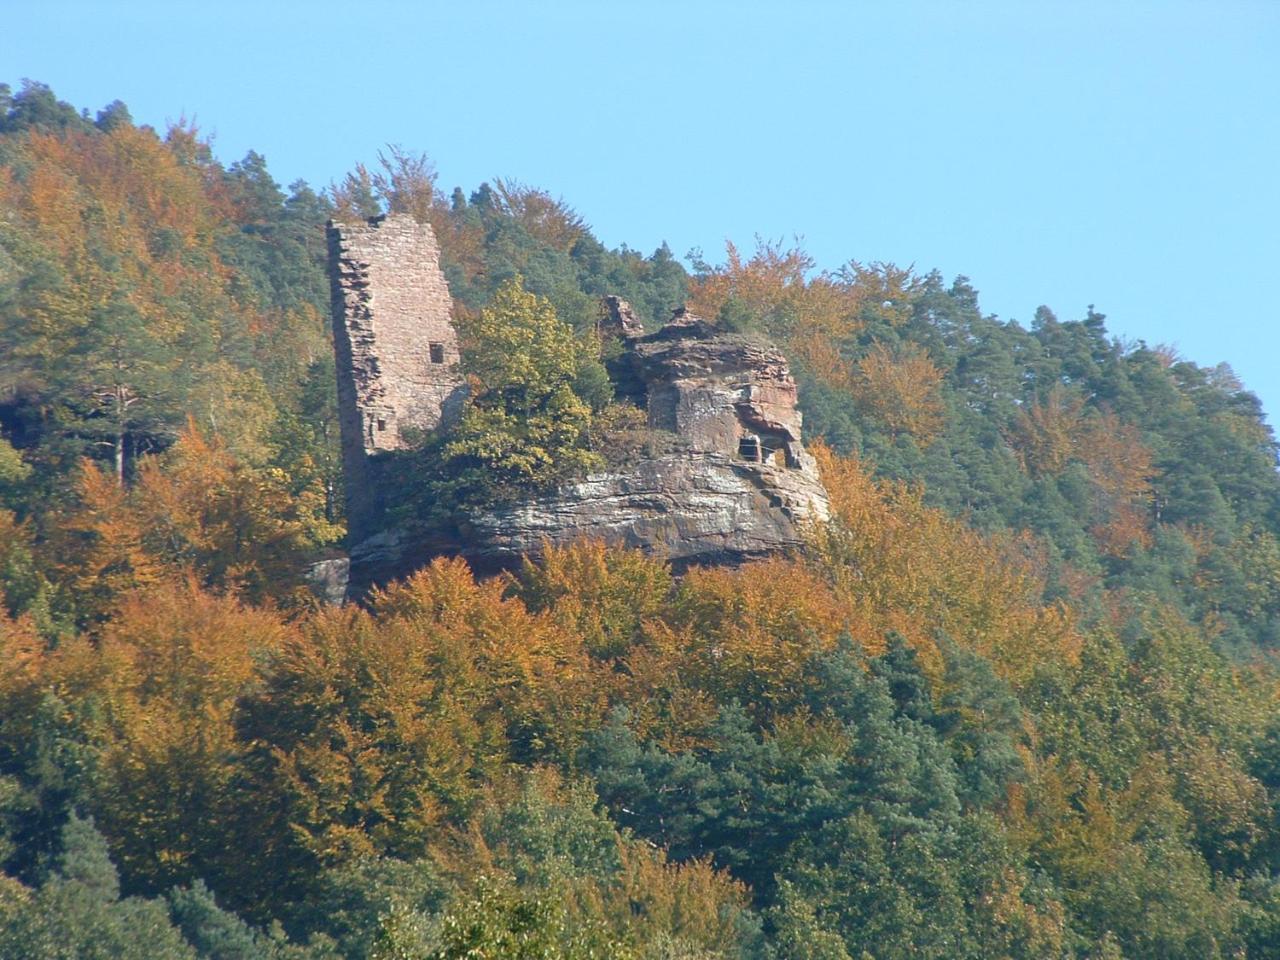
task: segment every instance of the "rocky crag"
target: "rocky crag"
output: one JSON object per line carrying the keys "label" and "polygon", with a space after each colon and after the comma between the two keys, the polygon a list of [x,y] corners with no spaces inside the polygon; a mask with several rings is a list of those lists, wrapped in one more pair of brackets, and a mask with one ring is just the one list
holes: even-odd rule
{"label": "rocky crag", "polygon": [[[724,332],[682,310],[657,332],[647,334],[624,300],[607,298],[601,336],[618,342],[608,350],[610,374],[619,392],[647,411],[650,428],[672,439],[665,452],[469,516],[459,530],[446,533],[405,524],[378,530],[376,504],[386,504],[395,491],[378,489],[379,462],[394,454],[396,439],[378,447],[378,421],[432,428],[447,420],[462,384],[452,367],[433,364],[433,344],[446,343],[446,358],[453,359],[457,339],[438,322],[448,316],[443,281],[421,282],[423,274],[440,274],[431,230],[403,216],[352,227],[334,224],[329,228],[343,449],[361,461],[348,469],[352,532],[350,593],[358,596],[370,587],[406,574],[439,554],[461,555],[482,572],[508,568],[546,548],[586,537],[641,548],[669,559],[678,569],[693,564],[734,564],[800,547],[808,525],[827,518],[828,501],[813,459],[803,448],[795,384],[784,356],[766,340]],[[421,300],[397,278],[418,277]],[[360,335],[363,356],[377,359],[360,367],[353,331]],[[394,243],[377,242],[387,229],[400,238]]]}

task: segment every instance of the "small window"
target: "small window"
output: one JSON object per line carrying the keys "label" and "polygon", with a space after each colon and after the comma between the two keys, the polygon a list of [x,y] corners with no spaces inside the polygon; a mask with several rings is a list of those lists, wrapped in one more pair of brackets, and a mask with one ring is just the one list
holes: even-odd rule
{"label": "small window", "polygon": [[379,418],[377,421],[377,431],[381,432],[385,431],[386,427],[386,420]]}
{"label": "small window", "polygon": [[760,442],[758,437],[752,436],[748,436],[740,439],[739,446],[739,455],[744,459],[751,462],[759,462],[761,458]]}
{"label": "small window", "polygon": [[444,344],[435,342],[429,344],[430,362],[434,364],[444,364]]}

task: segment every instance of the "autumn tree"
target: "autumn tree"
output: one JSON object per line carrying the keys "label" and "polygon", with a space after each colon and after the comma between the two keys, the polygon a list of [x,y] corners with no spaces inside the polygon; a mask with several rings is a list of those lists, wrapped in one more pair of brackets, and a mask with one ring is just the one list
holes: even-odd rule
{"label": "autumn tree", "polygon": [[373,600],[373,614],[349,607],[319,614],[272,659],[260,688],[244,700],[237,725],[248,748],[245,784],[253,796],[272,797],[265,821],[252,816],[245,828],[255,839],[258,882],[246,895],[273,896],[272,890],[303,893],[314,883],[316,870],[382,854],[407,859],[421,857],[442,826],[463,821],[479,799],[480,785],[516,756],[535,756],[547,747],[538,738],[569,734],[582,723],[575,716],[596,714],[595,697],[584,685],[556,683],[560,671],[583,675],[581,656],[549,620],[531,617],[518,601],[502,599],[502,583],[477,584],[463,562],[441,560]]}
{"label": "autumn tree", "polygon": [[468,376],[471,396],[459,422],[432,443],[424,464],[435,463],[435,500],[481,499],[506,490],[544,486],[581,473],[603,461],[587,445],[593,414],[592,405],[574,389],[586,367],[598,364],[570,327],[560,321],[548,301],[524,290],[517,277],[501,287],[488,307],[458,325],[462,344],[462,370]]}
{"label": "autumn tree", "polygon": [[1060,604],[1044,604],[1042,575],[1010,541],[997,537],[986,537],[924,502],[922,490],[903,484],[875,480],[857,460],[835,457],[828,449],[815,447],[827,489],[831,492],[834,522],[817,532],[816,548],[837,592],[852,609],[853,635],[874,653],[891,630],[920,652],[925,669],[935,673],[942,668],[941,636],[988,657],[1001,675],[1019,684],[1030,678],[1037,663],[1073,663],[1083,642],[1070,610]]}
{"label": "autumn tree", "polygon": [[877,341],[856,365],[853,395],[860,411],[881,422],[891,435],[909,434],[923,444],[932,439],[941,428],[944,413],[940,393],[943,375],[924,351],[910,344],[901,344],[895,349]]}
{"label": "autumn tree", "polygon": [[28,457],[46,491],[63,493],[70,465],[83,456],[108,462],[119,484],[126,480],[136,459],[171,445],[189,415],[225,440],[237,454],[262,465],[280,452],[271,435],[306,369],[306,358],[324,347],[322,309],[328,286],[314,283],[319,267],[300,238],[275,229],[290,211],[255,154],[228,172],[219,168],[195,129],[176,125],[164,138],[117,118],[105,126],[26,127],[5,137],[6,175],[0,179],[0,249],[9,268],[0,273],[0,343],[8,422],[24,433]]}
{"label": "autumn tree", "polygon": [[90,622],[108,615],[130,591],[160,582],[179,582],[190,576],[207,586],[228,591],[251,601],[302,602],[308,595],[303,584],[307,562],[318,547],[336,538],[340,531],[324,518],[324,502],[317,497],[297,496],[284,473],[271,467],[255,468],[235,458],[221,441],[206,436],[191,423],[176,445],[165,454],[143,459],[133,486],[122,490],[90,461],[82,465],[79,505],[63,522],[49,548],[57,551],[52,564],[71,591],[63,600]]}

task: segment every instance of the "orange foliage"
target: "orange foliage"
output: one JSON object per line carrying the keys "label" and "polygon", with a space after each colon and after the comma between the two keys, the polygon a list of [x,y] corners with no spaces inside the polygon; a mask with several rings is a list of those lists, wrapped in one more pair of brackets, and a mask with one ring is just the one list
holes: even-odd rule
{"label": "orange foliage", "polygon": [[[12,619],[0,609],[0,702],[5,704],[6,715],[11,711],[15,702],[25,693],[28,697],[39,689],[39,679],[45,646],[29,616]],[[13,712],[29,716],[33,715],[30,710],[23,709]]]}
{"label": "orange foliage", "polygon": [[114,620],[105,628],[98,653],[105,661],[118,663],[125,686],[119,727],[104,749],[99,766],[105,780],[98,792],[97,820],[112,839],[117,863],[156,890],[193,879],[223,855],[211,824],[226,823],[239,752],[233,721],[236,699],[252,686],[260,660],[280,648],[290,631],[270,612],[246,608],[231,599],[204,593],[191,583],[164,587],[127,597]]}
{"label": "orange foliage", "polygon": [[411,215],[420,223],[430,222],[441,206],[441,199],[436,188],[437,174],[433,163],[423,154],[413,154],[396,145],[390,145],[385,152],[380,151],[378,157],[380,169],[371,175],[371,185],[391,213],[403,213]]}
{"label": "orange foliage", "polygon": [[105,626],[98,644],[108,658],[119,652],[121,660],[130,663],[131,682],[139,703],[148,709],[165,713],[172,721],[196,724],[211,720],[228,720],[233,702],[252,682],[263,655],[280,649],[290,632],[278,616],[268,611],[244,606],[233,599],[204,592],[195,583],[188,581],[125,596],[115,618]]}
{"label": "orange foliage", "polygon": [[691,312],[714,320],[726,304],[734,300],[791,354],[824,381],[838,387],[849,386],[853,375],[839,348],[861,329],[860,313],[866,297],[860,285],[846,283],[834,274],[824,273],[808,278],[815,265],[811,257],[798,247],[784,250],[781,245],[758,241],[755,254],[745,261],[734,243],[726,243],[726,263],[694,279],[688,297]]}
{"label": "orange foliage", "polygon": [[419,856],[437,826],[466,815],[478,796],[478,787],[515,756],[533,757],[559,744],[569,754],[587,719],[597,723],[605,708],[589,681],[586,658],[575,639],[562,633],[550,617],[531,615],[518,600],[504,598],[502,581],[477,582],[461,560],[437,560],[408,580],[372,597],[371,613],[352,608],[324,611],[308,621],[302,633],[288,640],[268,672],[264,688],[248,703],[245,729],[259,755],[260,788],[277,797],[288,823],[276,825],[264,843],[301,843],[308,856],[323,864],[376,853]]}
{"label": "orange foliage", "polygon": [[855,459],[841,459],[819,444],[815,449],[826,487],[831,494],[834,522],[817,533],[816,546],[826,573],[842,603],[849,605],[855,638],[867,650],[878,652],[886,634],[894,630],[918,651],[926,668],[938,675],[941,665],[940,634],[990,659],[1000,673],[1016,684],[1027,681],[1038,663],[1075,661],[1082,642],[1065,607],[1042,605],[1043,585],[1030,565],[1000,540],[984,537],[958,520],[924,504],[919,489],[874,480]]}
{"label": "orange foliage", "polygon": [[740,569],[709,568],[690,571],[682,581],[671,610],[662,623],[651,624],[650,639],[660,664],[675,665],[684,681],[722,704],[736,698],[763,719],[794,709],[802,687],[802,675],[812,657],[834,649],[841,635],[851,630],[854,611],[845,599],[835,594],[821,574],[799,561],[773,560],[752,564]]}
{"label": "orange foliage", "polygon": [[1151,545],[1151,481],[1155,474],[1153,452],[1141,441],[1141,431],[1108,412],[1103,412],[1089,422],[1081,454],[1095,488],[1094,512],[1098,519],[1090,529],[1102,551],[1113,556],[1122,556],[1136,544],[1144,548]]}
{"label": "orange foliage", "polygon": [[580,216],[561,198],[556,198],[544,191],[530,187],[513,180],[498,178],[492,183],[496,207],[518,222],[535,240],[559,250],[567,252],[588,233],[588,227]]}
{"label": "orange foliage", "polygon": [[200,289],[205,299],[232,313],[239,310],[223,289],[229,275],[209,247],[219,221],[204,192],[204,182],[199,170],[182,164],[171,149],[146,130],[123,125],[106,134],[65,132],[54,134],[31,132],[23,147],[32,171],[24,178],[15,205],[35,242],[53,250],[70,272],[71,283],[47,297],[51,318],[87,317],[93,308],[105,305],[118,290],[159,337],[168,338],[180,332],[178,324],[165,305],[180,291]]}
{"label": "orange foliage", "polygon": [[1035,399],[1018,410],[1009,440],[1026,472],[1033,477],[1058,475],[1075,454],[1079,446],[1084,399],[1076,395],[1069,395],[1064,388],[1055,385],[1044,400]]}
{"label": "orange foliage", "polygon": [[[112,447],[120,479],[128,473],[126,458],[173,438],[183,411],[222,431],[238,454],[263,463],[273,451],[267,439],[278,413],[273,396],[257,370],[246,369],[255,342],[271,338],[272,375],[286,381],[323,345],[323,323],[314,308],[261,310],[252,285],[223,261],[220,242],[235,226],[227,217],[236,212],[225,185],[226,176],[191,127],[175,127],[164,142],[148,129],[121,124],[108,131],[26,132],[5,141],[10,162],[0,185],[0,219],[7,223],[29,278],[14,288],[7,359],[34,403],[44,408],[48,435],[65,431],[85,448]],[[102,570],[109,578],[147,582],[151,576],[137,564],[129,570]],[[92,595],[104,592],[96,579],[89,585]]]}
{"label": "orange foliage", "polygon": [[754,315],[760,317],[777,316],[780,322],[791,320],[803,301],[807,286],[807,276],[816,262],[798,246],[784,251],[780,244],[768,243],[758,239],[756,253],[745,262],[735,244],[726,241],[726,264],[698,278],[691,290],[689,307],[693,313],[713,319],[730,299],[735,299]]}
{"label": "orange foliage", "polygon": [[217,827],[229,794],[237,753],[232,716],[236,701],[253,683],[261,657],[280,647],[289,630],[269,612],[247,609],[230,599],[207,594],[189,583],[160,586],[130,594],[97,643],[82,637],[64,640],[52,649],[37,639],[29,624],[0,621],[0,724],[6,749],[24,748],[36,738],[32,725],[42,713],[39,704],[52,702],[65,735],[98,751],[92,813],[111,841],[116,862],[139,882],[161,891],[178,882],[188,882],[218,853]]}
{"label": "orange foliage", "polygon": [[280,470],[251,468],[234,458],[220,441],[207,438],[191,423],[177,444],[163,456],[142,459],[134,487],[124,489],[90,461],[82,464],[79,508],[63,520],[50,549],[52,564],[85,617],[103,619],[132,591],[161,582],[178,583],[193,575],[207,586],[228,590],[250,601],[303,602],[309,596],[301,583],[312,546],[331,537],[318,518],[322,505],[292,491],[287,477]]}
{"label": "orange foliage", "polygon": [[943,409],[940,393],[943,376],[924,350],[910,343],[904,343],[893,350],[878,341],[857,364],[854,396],[861,410],[882,422],[893,436],[906,432],[925,443],[940,431],[943,421]]}
{"label": "orange foliage", "polygon": [[114,476],[108,474],[91,462],[84,462],[79,483],[80,506],[75,512],[64,518],[54,533],[50,559],[57,581],[69,587],[77,607],[88,616],[100,618],[111,611],[119,598],[134,590],[157,583],[166,576],[164,565],[148,551],[144,542],[147,532],[132,508],[127,492],[119,486]]}
{"label": "orange foliage", "polygon": [[1150,482],[1155,473],[1153,452],[1142,442],[1141,431],[1107,411],[1085,415],[1084,400],[1055,385],[1044,401],[1034,401],[1019,411],[1009,438],[1026,472],[1033,477],[1058,477],[1072,462],[1083,464],[1092,483],[1094,499],[1090,531],[1103,554],[1121,557],[1136,545],[1144,547],[1151,545]]}

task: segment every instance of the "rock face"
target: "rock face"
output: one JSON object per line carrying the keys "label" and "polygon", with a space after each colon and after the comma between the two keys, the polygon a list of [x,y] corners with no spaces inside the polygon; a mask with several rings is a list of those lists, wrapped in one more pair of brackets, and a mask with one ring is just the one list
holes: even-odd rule
{"label": "rock face", "polygon": [[350,560],[346,556],[317,561],[307,571],[306,581],[316,598],[329,605],[341,604],[346,596],[349,582]]}
{"label": "rock face", "polygon": [[477,572],[487,574],[514,567],[525,556],[538,556],[548,545],[560,546],[584,537],[642,549],[669,560],[678,571],[694,564],[736,564],[802,547],[807,525],[827,518],[827,494],[814,474],[769,464],[749,463],[727,455],[685,453],[644,460],[625,469],[598,473],[549,493],[472,516],[459,536],[404,529],[387,530],[357,545],[351,553],[351,594],[357,597],[372,587],[402,576],[438,555],[463,555]]}
{"label": "rock face", "polygon": [[475,546],[465,553],[481,566],[505,566],[520,555],[540,553],[545,544],[562,545],[582,536],[627,546],[645,549],[672,561],[678,568],[694,563],[737,563],[802,546],[804,523],[826,518],[826,493],[812,477],[768,464],[750,464],[722,454],[685,454],[641,461],[628,470],[601,473],[561,488],[553,494],[511,505],[474,517]]}
{"label": "rock face", "polygon": [[[481,573],[516,566],[523,557],[585,536],[648,550],[676,565],[741,562],[801,546],[807,525],[827,519],[828,501],[811,456],[803,449],[795,384],[784,356],[765,339],[725,333],[680,309],[662,329],[648,335],[626,301],[608,296],[598,329],[617,394],[647,410],[649,426],[667,452],[464,518],[456,530],[444,531],[409,522],[387,528],[380,519],[395,494],[383,481],[387,464],[414,434],[446,425],[465,401],[449,294],[439,267],[439,250],[429,227],[395,216],[353,225],[330,223],[328,234],[339,405],[351,536],[349,596],[409,573],[439,554],[462,555]],[[334,592],[338,570],[315,571],[319,589]]]}
{"label": "rock face", "polygon": [[801,416],[797,408],[797,389],[784,356],[771,344],[759,338],[723,333],[680,309],[671,322],[655,334],[628,340],[624,353],[647,388],[647,408],[651,428],[673,432],[695,450],[735,454],[743,460],[812,472],[813,464],[801,445]]}

